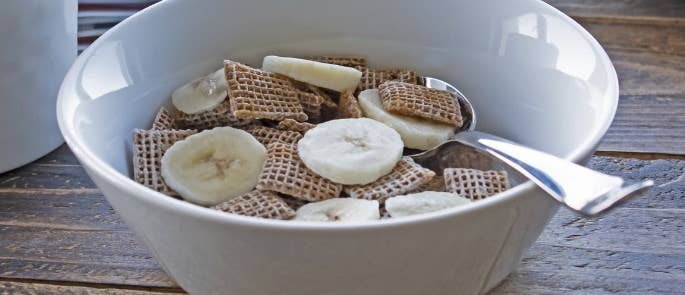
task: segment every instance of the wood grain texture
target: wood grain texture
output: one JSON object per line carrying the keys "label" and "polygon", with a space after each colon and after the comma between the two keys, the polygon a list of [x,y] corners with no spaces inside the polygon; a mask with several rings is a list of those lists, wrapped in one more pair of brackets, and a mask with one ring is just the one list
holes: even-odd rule
{"label": "wood grain texture", "polygon": [[576,15],[586,15],[616,17],[651,18],[681,18],[685,17],[685,2],[681,0],[543,0],[567,14]]}
{"label": "wood grain texture", "polygon": [[0,175],[0,278],[21,279],[34,279],[88,283],[99,283],[162,287],[176,287],[175,283],[157,264],[147,250],[127,228],[97,189],[68,149],[63,146],[32,164]]}
{"label": "wood grain texture", "polygon": [[[617,70],[621,86],[621,96],[616,118],[599,148],[603,155],[636,156],[643,160],[614,157],[594,157],[590,164],[593,168],[635,181],[647,178],[656,179],[657,185],[640,198],[633,199],[619,209],[599,218],[583,218],[563,209],[555,216],[536,244],[529,250],[519,268],[491,293],[501,294],[683,294],[685,289],[685,147],[685,0],[546,0],[569,14],[591,32],[607,50]],[[28,166],[0,175],[0,294],[178,294],[182,292],[119,218],[86,175],[67,146],[63,146]]]}
{"label": "wood grain texture", "polygon": [[653,179],[655,182],[655,186],[651,188],[640,197],[631,199],[621,206],[622,208],[669,209],[685,209],[685,160],[660,159],[647,161],[627,158],[603,157],[594,157],[589,164],[590,168],[612,175],[623,177],[627,182],[637,182],[646,179]]}
{"label": "wood grain texture", "polygon": [[[685,198],[682,193],[685,189],[685,160],[657,160],[649,161],[596,156],[590,164],[596,169],[633,180],[639,180],[648,177],[656,179],[658,185],[642,198],[636,199],[606,216],[590,220],[579,217],[567,211],[561,211],[553,220],[536,245],[530,252],[519,270],[497,292],[520,292],[531,294],[563,292],[567,287],[586,291],[590,288],[606,288],[626,291],[634,287],[646,288],[645,282],[655,284],[660,280],[666,280],[662,288],[653,290],[666,292],[683,278],[678,276],[685,256],[685,233],[682,226],[685,220]],[[48,195],[7,192],[0,195],[0,279],[35,279],[46,281],[142,286],[166,288],[176,288],[175,284],[154,261],[147,251],[126,228],[100,194]],[[621,272],[611,272],[609,266],[601,264],[622,262]],[[558,279],[572,270],[575,278],[560,284]],[[44,181],[43,188],[63,187],[63,179],[51,184]],[[592,262],[580,270],[578,264],[579,259]],[[666,276],[658,269],[664,269],[677,275]],[[29,174],[25,177],[43,177],[44,173]],[[602,280],[586,281],[590,276],[597,276]],[[641,278],[628,284],[633,275]],[[653,245],[654,240],[662,241],[659,246]]]}
{"label": "wood grain texture", "polygon": [[144,246],[140,244],[135,236],[127,230],[103,230],[72,228],[56,229],[52,228],[32,227],[0,226],[0,264],[0,278],[28,279],[133,285],[144,286],[176,287],[175,283],[158,265]]}
{"label": "wood grain texture", "polygon": [[562,207],[533,247],[528,251],[519,268],[491,293],[496,294],[678,294],[683,292],[685,284],[685,160],[655,160],[649,161],[608,157],[593,157],[590,166],[605,173],[622,176],[631,181],[653,178],[658,184],[642,196],[603,216],[595,218],[583,218]]}
{"label": "wood grain texture", "polygon": [[500,286],[493,290],[492,294],[634,294],[682,294],[685,274],[685,258],[681,255],[674,255],[580,248],[537,243],[529,250],[528,254],[517,271],[509,276]]}
{"label": "wood grain texture", "polygon": [[80,165],[80,164],[67,145],[65,143],[47,155],[33,162],[33,164],[48,165]]}
{"label": "wood grain texture", "polygon": [[157,295],[184,294],[180,289],[170,289],[135,287],[122,288],[121,286],[111,286],[99,284],[94,284],[83,286],[28,281],[0,281],[0,294],[25,294],[48,295],[61,295],[82,294],[105,295],[117,295],[121,294],[132,295]]}
{"label": "wood grain texture", "polygon": [[585,17],[577,18],[600,42],[608,52],[618,73],[621,97],[615,119],[599,147],[600,151],[610,151],[656,153],[683,155],[685,151],[685,80],[685,22],[679,24],[646,22]]}

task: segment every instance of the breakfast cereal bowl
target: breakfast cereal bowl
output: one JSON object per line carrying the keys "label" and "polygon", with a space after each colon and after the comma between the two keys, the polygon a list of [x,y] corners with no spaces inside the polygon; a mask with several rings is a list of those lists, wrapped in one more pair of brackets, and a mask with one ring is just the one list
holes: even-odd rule
{"label": "breakfast cereal bowl", "polygon": [[78,58],[62,84],[57,107],[58,120],[66,142],[113,207],[150,250],[163,268],[188,292],[198,294],[477,294],[491,290],[511,272],[558,208],[557,203],[528,181],[499,194],[461,207],[404,218],[350,224],[268,220],[222,213],[164,195],[132,181],[132,129],[148,128],[158,108],[169,105],[171,91],[193,78],[211,72],[225,57],[256,66],[265,54],[293,55],[350,54],[367,56],[372,66],[403,67],[450,82],[471,99],[479,118],[477,128],[580,163],[588,159],[612,120],[618,99],[617,77],[609,59],[598,43],[578,23],[541,1],[475,1],[459,0],[422,2],[412,1],[283,1],[265,0],[243,1],[195,1],[169,0],[160,2],[130,18],[102,36]]}

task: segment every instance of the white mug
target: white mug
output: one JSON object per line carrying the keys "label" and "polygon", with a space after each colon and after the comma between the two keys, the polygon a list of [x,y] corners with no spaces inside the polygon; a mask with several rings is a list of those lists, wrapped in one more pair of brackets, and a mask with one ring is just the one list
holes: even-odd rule
{"label": "white mug", "polygon": [[77,55],[77,0],[0,0],[0,173],[16,168],[39,158],[57,147],[63,142],[56,120],[56,97],[62,80]]}

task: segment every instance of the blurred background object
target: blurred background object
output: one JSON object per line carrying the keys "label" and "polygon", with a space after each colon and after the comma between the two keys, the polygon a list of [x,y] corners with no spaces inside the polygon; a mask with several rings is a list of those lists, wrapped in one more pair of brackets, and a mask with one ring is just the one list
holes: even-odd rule
{"label": "blurred background object", "polygon": [[57,125],[55,109],[56,98],[63,78],[76,57],[77,11],[77,0],[50,1],[38,0],[2,0],[0,6],[0,73],[0,173],[11,170],[37,159],[58,147],[63,141]]}
{"label": "blurred background object", "polygon": [[158,0],[79,0],[78,25],[78,47],[79,53],[89,46],[95,40],[110,28],[140,10],[158,2]]}

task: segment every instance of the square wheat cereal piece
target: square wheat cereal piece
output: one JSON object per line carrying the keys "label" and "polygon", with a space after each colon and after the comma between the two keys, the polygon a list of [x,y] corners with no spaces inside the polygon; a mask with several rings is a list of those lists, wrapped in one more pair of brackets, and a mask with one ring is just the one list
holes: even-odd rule
{"label": "square wheat cereal piece", "polygon": [[445,192],[446,188],[445,181],[443,177],[433,177],[433,179],[425,184],[419,187],[415,190],[408,192],[409,193],[417,193],[427,191],[441,192]]}
{"label": "square wheat cereal piece", "polygon": [[134,180],[139,183],[152,189],[171,196],[179,195],[166,185],[161,175],[161,159],[166,150],[170,147],[177,141],[182,140],[198,131],[194,130],[147,130],[135,129],[133,136],[133,166]]}
{"label": "square wheat cereal piece", "polygon": [[459,168],[446,168],[444,171],[444,178],[446,186],[448,192],[456,193],[463,197],[473,200],[478,200],[483,199],[504,191],[509,187],[507,175],[506,171],[491,170],[485,171],[475,169]]}
{"label": "square wheat cereal piece", "polygon": [[435,173],[429,169],[423,167],[416,163],[410,157],[403,157],[392,171],[373,182],[369,184],[344,186],[344,191],[352,198],[373,200],[377,200],[383,204],[385,200],[391,197],[404,194],[414,190],[429,182],[435,177]]}
{"label": "square wheat cereal piece", "polygon": [[152,128],[154,130],[165,130],[176,129],[176,125],[173,118],[171,114],[166,108],[163,107],[162,106],[156,115],[153,121]]}
{"label": "square wheat cereal piece", "polygon": [[280,130],[285,130],[299,132],[303,134],[307,131],[317,126],[314,124],[306,122],[299,122],[292,119],[286,119],[280,122],[279,122],[276,128]]}
{"label": "square wheat cereal piece", "polygon": [[296,143],[273,142],[267,146],[267,156],[257,182],[257,189],[274,191],[307,201],[319,201],[339,197],[343,186],[333,182],[318,175],[305,166],[299,157]]}
{"label": "square wheat cereal piece", "polygon": [[322,105],[324,102],[324,97],[312,92],[307,89],[302,90],[297,88],[297,96],[302,106],[304,113],[308,115],[308,120],[319,120],[321,116]]}
{"label": "square wheat cereal piece", "polygon": [[358,102],[357,98],[354,96],[354,92],[350,90],[346,90],[341,93],[338,106],[336,117],[340,119],[345,118],[362,118],[363,114]]}
{"label": "square wheat cereal piece", "polygon": [[226,76],[228,83],[228,95],[230,103],[230,108],[235,116],[242,119],[268,119],[278,121],[288,118],[294,119],[298,121],[307,121],[307,116],[304,112],[296,91],[289,79],[279,75],[257,69],[236,62],[228,61],[224,62]]}
{"label": "square wheat cereal piece", "polygon": [[358,91],[362,91],[368,89],[372,89],[377,88],[383,83],[387,81],[397,81],[409,83],[414,84],[418,84],[418,75],[415,71],[398,69],[382,70],[378,70],[366,69],[362,71],[362,76],[359,83],[358,87]]}
{"label": "square wheat cereal piece", "polygon": [[282,194],[279,194],[279,197],[284,200],[287,205],[294,210],[297,210],[301,207],[309,202],[305,200],[300,199],[286,195]]}
{"label": "square wheat cereal piece", "polygon": [[175,116],[174,121],[179,128],[186,129],[195,129],[202,130],[211,129],[216,127],[229,126],[234,127],[245,126],[255,121],[252,119],[242,119],[235,116],[231,111],[229,100],[226,100],[213,109],[196,114],[188,114],[178,111]]}
{"label": "square wheat cereal piece", "polygon": [[303,137],[302,133],[294,131],[284,130],[263,126],[250,126],[244,130],[254,136],[257,140],[265,146],[265,147],[274,142],[292,143],[296,143]]}
{"label": "square wheat cereal piece", "polygon": [[382,83],[379,87],[379,93],[382,103],[384,109],[392,113],[403,115],[418,117],[439,122],[461,127],[463,123],[460,107],[457,97],[452,93],[443,90],[433,89],[424,86],[395,81],[389,81]]}
{"label": "square wheat cereal piece", "polygon": [[308,122],[318,122],[322,121],[324,112],[328,112],[333,109],[337,109],[337,104],[331,99],[330,95],[318,87],[310,84],[290,79],[291,82],[296,89],[299,99],[304,111],[308,117]]}
{"label": "square wheat cereal piece", "polygon": [[216,205],[210,208],[224,212],[248,216],[270,219],[276,219],[285,220],[290,219],[295,216],[295,210],[290,207],[276,192],[268,191],[253,190],[253,191],[247,193]]}
{"label": "square wheat cereal piece", "polygon": [[330,95],[320,88],[316,86],[310,84],[306,84],[307,87],[309,91],[319,96],[323,97],[324,100],[323,103],[324,106],[330,108],[336,108],[337,106],[336,102],[332,99]]}
{"label": "square wheat cereal piece", "polygon": [[475,169],[482,170],[491,170],[495,163],[494,158],[485,152],[482,152],[469,147],[455,149],[455,152],[446,153],[440,157],[440,161],[437,161],[437,167],[431,167],[436,171],[444,171],[444,169],[454,167]]}
{"label": "square wheat cereal piece", "polygon": [[311,56],[304,58],[306,59],[319,62],[333,64],[347,67],[351,67],[356,69],[361,70],[365,68],[367,64],[367,58],[362,56],[341,56],[331,55],[329,56]]}

